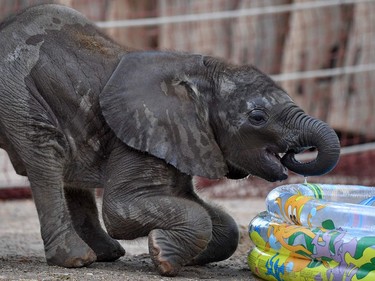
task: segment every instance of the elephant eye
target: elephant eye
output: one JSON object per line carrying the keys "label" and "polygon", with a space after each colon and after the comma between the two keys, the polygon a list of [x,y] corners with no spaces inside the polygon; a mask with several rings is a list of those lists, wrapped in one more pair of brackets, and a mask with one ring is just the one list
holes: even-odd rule
{"label": "elephant eye", "polygon": [[256,126],[260,126],[265,124],[266,123],[268,119],[268,116],[263,110],[255,109],[251,111],[248,116],[249,116],[249,119],[250,123]]}

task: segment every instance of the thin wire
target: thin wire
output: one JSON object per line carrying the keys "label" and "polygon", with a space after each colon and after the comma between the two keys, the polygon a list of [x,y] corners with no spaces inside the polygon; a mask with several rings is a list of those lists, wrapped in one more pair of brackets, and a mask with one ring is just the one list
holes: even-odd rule
{"label": "thin wire", "polygon": [[248,16],[266,15],[305,10],[312,9],[325,8],[325,7],[342,5],[363,3],[370,2],[374,2],[375,0],[321,0],[319,1],[314,1],[274,6],[258,7],[246,9],[242,9],[207,13],[168,16],[149,18],[131,19],[108,21],[99,21],[95,23],[101,28],[116,28],[127,27],[148,26],[152,26],[187,22],[208,21],[226,19],[230,19]]}
{"label": "thin wire", "polygon": [[328,69],[316,70],[300,72],[283,73],[281,74],[271,76],[274,80],[278,82],[303,79],[314,78],[329,77],[338,76],[346,74],[352,74],[356,73],[365,72],[375,71],[375,64],[362,64],[364,65],[348,66],[343,67]]}

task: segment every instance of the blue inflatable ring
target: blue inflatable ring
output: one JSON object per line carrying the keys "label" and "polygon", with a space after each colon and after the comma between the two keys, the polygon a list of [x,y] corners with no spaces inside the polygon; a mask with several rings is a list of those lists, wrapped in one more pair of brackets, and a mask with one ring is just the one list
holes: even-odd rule
{"label": "blue inflatable ring", "polygon": [[375,206],[375,188],[362,186],[340,185],[306,184],[282,185],[268,194],[266,201],[267,211],[261,213],[250,222],[249,229],[250,238],[255,246],[248,256],[249,266],[253,273],[266,280],[348,280],[352,281],[361,280],[375,280]]}

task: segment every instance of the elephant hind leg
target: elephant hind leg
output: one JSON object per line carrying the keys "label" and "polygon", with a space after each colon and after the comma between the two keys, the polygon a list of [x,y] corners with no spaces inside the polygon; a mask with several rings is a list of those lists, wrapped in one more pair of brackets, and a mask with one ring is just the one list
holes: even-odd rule
{"label": "elephant hind leg", "polygon": [[103,211],[103,216],[107,229],[111,236],[120,239],[135,239],[135,238],[148,235],[149,243],[149,250],[151,258],[161,275],[169,276],[173,276],[177,275],[181,267],[188,263],[206,248],[208,243],[211,239],[212,225],[210,217],[204,208],[192,201],[180,198],[169,196],[158,196],[134,199],[129,202],[120,202],[116,203],[116,199],[106,200],[106,196],[104,196]]}
{"label": "elephant hind leg", "polygon": [[[46,259],[48,264],[66,267],[80,267],[89,265],[97,259],[96,254],[79,236],[74,228],[65,199],[64,192],[64,179],[63,177],[67,154],[67,146],[63,134],[55,127],[48,122],[35,121],[30,117],[25,118],[21,115],[15,115],[11,110],[6,112],[6,116],[12,116],[17,120],[5,119],[8,123],[4,125],[4,120],[2,120],[1,128],[8,128],[8,135],[6,147],[11,149],[10,155],[13,161],[20,163],[20,170],[27,174],[30,184],[40,223],[41,234],[44,245]],[[40,116],[44,116],[42,109],[40,109]]]}
{"label": "elephant hind leg", "polygon": [[7,153],[12,164],[14,169],[18,175],[27,176],[26,169],[20,157],[15,150],[13,146],[9,140],[1,131],[2,131],[1,122],[0,123],[0,148],[4,149]]}
{"label": "elephant hind leg", "polygon": [[125,254],[125,251],[119,243],[119,242],[111,238],[101,227],[98,217],[98,212],[95,200],[94,190],[71,187],[65,189],[65,196],[74,228],[78,234],[90,247],[95,253],[97,257],[97,261],[112,261],[116,260]]}
{"label": "elephant hind leg", "polygon": [[57,159],[50,159],[47,157],[40,157],[46,155],[51,155],[51,153],[42,153],[29,159],[38,159],[30,165],[27,165],[27,173],[29,178],[34,199],[36,205],[41,226],[41,232],[44,244],[47,263],[51,265],[56,265],[66,267],[80,267],[89,265],[97,259],[96,254],[80,237],[75,230],[69,212],[68,207],[64,199],[63,182],[62,174],[63,168],[61,164],[59,164]]}

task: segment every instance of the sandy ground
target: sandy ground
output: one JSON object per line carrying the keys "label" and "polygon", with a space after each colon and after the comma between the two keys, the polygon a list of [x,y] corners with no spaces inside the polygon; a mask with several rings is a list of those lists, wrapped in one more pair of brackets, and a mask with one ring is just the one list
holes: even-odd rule
{"label": "sandy ground", "polygon": [[247,227],[251,219],[260,211],[265,210],[264,199],[254,198],[247,199],[213,199],[209,200],[222,206],[237,220],[242,233],[239,247],[233,256],[228,260],[203,266],[191,266],[183,268],[178,277],[171,278],[158,276],[148,255],[147,243],[145,239],[130,242],[120,241],[128,253],[116,262],[106,263],[95,263],[86,268],[74,269],[69,269],[53,266],[48,266],[45,261],[42,242],[40,237],[39,224],[33,200],[0,201],[0,280],[104,280],[108,281],[117,280],[235,280],[258,280],[249,270],[247,264],[247,254],[251,246],[248,236]]}

